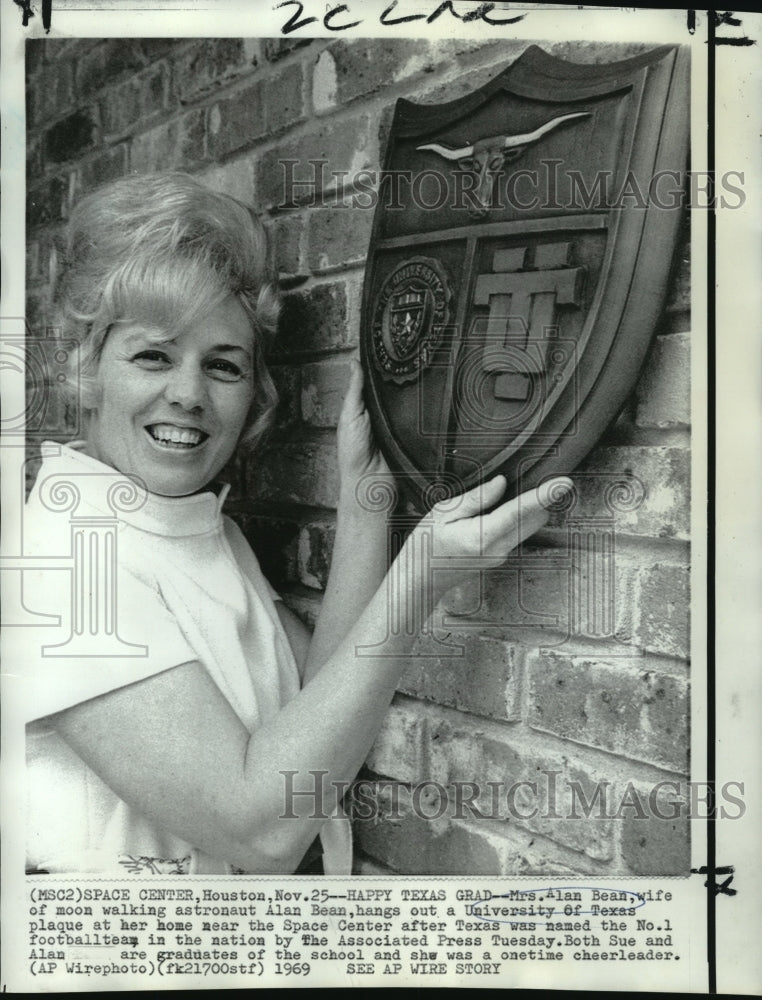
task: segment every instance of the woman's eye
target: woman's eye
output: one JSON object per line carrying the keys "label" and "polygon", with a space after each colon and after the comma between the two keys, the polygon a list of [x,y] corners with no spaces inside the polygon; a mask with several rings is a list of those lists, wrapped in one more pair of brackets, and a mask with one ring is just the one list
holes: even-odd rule
{"label": "woman's eye", "polygon": [[133,356],[132,361],[149,370],[162,368],[169,364],[169,358],[165,353],[157,350],[145,350],[139,352]]}
{"label": "woman's eye", "polygon": [[212,375],[227,381],[239,380],[243,375],[242,369],[234,362],[223,359],[216,359],[208,363],[208,367]]}

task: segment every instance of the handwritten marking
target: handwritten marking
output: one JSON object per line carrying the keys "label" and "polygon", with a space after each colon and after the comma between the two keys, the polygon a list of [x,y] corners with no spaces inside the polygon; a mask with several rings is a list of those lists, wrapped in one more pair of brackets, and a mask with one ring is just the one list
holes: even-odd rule
{"label": "handwritten marking", "polygon": [[[717,875],[725,875],[729,876],[723,882],[719,883],[713,880],[714,891],[715,895],[722,894],[730,896],[734,896],[738,894],[736,889],[729,888],[733,880],[734,866],[722,866],[711,868],[707,866],[691,869],[691,873],[705,875],[711,874],[716,878]],[[710,878],[703,883],[706,888],[710,888]]]}
{"label": "handwritten marking", "polygon": [[[385,26],[392,26],[413,21],[423,20],[430,25],[446,12],[465,24],[479,20],[488,25],[497,26],[515,24],[523,20],[526,15],[520,14],[501,19],[491,16],[496,6],[494,2],[484,2],[464,13],[460,13],[453,5],[453,0],[444,0],[428,15],[420,13],[391,17],[392,12],[396,9],[398,0],[393,0],[379,16],[379,23]],[[281,29],[281,34],[286,35],[317,22],[319,18],[312,15],[305,16],[305,6],[303,0],[283,0],[271,9],[276,10],[286,7],[295,7],[296,11],[290,16]],[[362,19],[341,23],[333,23],[334,18],[341,14],[354,15],[348,4],[327,4],[322,19],[323,26],[330,31],[342,31],[355,27],[363,23]]]}

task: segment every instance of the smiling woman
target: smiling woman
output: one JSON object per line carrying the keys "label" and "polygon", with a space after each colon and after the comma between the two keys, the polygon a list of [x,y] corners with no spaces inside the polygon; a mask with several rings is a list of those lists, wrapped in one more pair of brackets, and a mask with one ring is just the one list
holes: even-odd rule
{"label": "smiling woman", "polygon": [[[302,869],[320,837],[325,873],[350,873],[351,837],[340,799],[362,763],[380,727],[423,620],[420,615],[469,569],[499,565],[515,545],[547,520],[547,512],[535,493],[502,504],[503,477],[433,508],[424,527],[415,528],[386,582],[387,513],[362,500],[361,483],[390,477],[388,468],[373,443],[356,362],[337,431],[340,490],[331,574],[314,636],[277,598],[237,525],[222,513],[225,469],[238,447],[256,445],[271,422],[276,396],[264,360],[263,337],[274,328],[278,309],[262,227],[245,206],[180,173],[123,179],[82,201],[72,214],[59,287],[65,336],[79,340],[86,440],[63,446],[50,443],[24,516],[25,549],[43,568],[25,576],[26,592],[34,595],[35,611],[61,620],[60,643],[50,629],[24,662],[28,712],[29,815],[28,862],[32,871],[113,871],[191,873],[290,873]],[[286,774],[296,789],[323,775],[321,811],[311,796],[285,801]],[[437,558],[437,575],[417,560],[423,530]],[[400,628],[391,636],[387,630],[390,597],[399,603]]]}
{"label": "smiling woman", "polygon": [[184,496],[204,488],[230,459],[248,419],[254,395],[254,367],[251,324],[246,312],[232,294],[203,318],[192,321],[179,337],[127,321],[114,324],[102,349],[88,433],[88,451],[94,457],[123,472],[140,477],[150,492],[167,496]]}

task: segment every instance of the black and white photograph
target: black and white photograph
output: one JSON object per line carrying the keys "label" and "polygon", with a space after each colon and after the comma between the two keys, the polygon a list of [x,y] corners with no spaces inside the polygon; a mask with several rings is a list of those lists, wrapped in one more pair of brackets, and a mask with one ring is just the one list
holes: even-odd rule
{"label": "black and white photograph", "polygon": [[[758,966],[717,966],[743,920],[754,927],[752,814],[758,811],[755,714],[760,689],[745,606],[759,585],[757,528],[722,484],[730,462],[743,462],[733,384],[751,391],[737,348],[759,320],[754,212],[760,186],[745,133],[733,159],[716,102],[723,81],[713,60],[742,59],[759,79],[754,15],[489,3],[309,4],[269,4],[261,26],[248,12],[174,14],[94,2],[90,19],[57,3],[7,10],[3,242],[3,618],[4,976],[11,992],[295,986],[468,986],[717,991],[754,993]],[[741,433],[759,439],[758,399]],[[735,731],[749,743],[745,757],[727,752]]]}

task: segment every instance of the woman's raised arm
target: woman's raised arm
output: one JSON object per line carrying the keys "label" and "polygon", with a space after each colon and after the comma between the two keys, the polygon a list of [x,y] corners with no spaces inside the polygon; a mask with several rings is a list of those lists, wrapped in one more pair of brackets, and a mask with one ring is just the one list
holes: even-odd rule
{"label": "woman's raised arm", "polygon": [[359,618],[382,582],[388,569],[387,530],[389,504],[373,505],[370,501],[375,485],[384,495],[393,493],[394,481],[388,465],[373,441],[369,416],[363,400],[363,374],[359,361],[352,359],[349,384],[340,416],[337,435],[340,494],[337,507],[337,525],[329,576],[321,608],[306,660],[305,681],[319,670]]}
{"label": "woman's raised arm", "polygon": [[[60,732],[77,753],[119,796],[195,846],[250,871],[272,874],[292,872],[357,773],[381,725],[422,621],[418,619],[464,571],[500,565],[514,546],[546,522],[547,514],[535,490],[494,508],[505,490],[505,479],[500,477],[432,510],[425,529],[431,538],[434,573],[403,551],[392,575],[403,627],[388,634],[388,594],[385,582],[321,667],[271,721],[249,734],[200,664],[188,663],[66,710],[54,719]],[[287,800],[285,771],[292,772],[294,789],[313,791],[320,771],[322,802],[309,795]],[[415,529],[405,547],[416,551],[420,529]],[[356,655],[359,647],[377,646],[374,655]]]}

